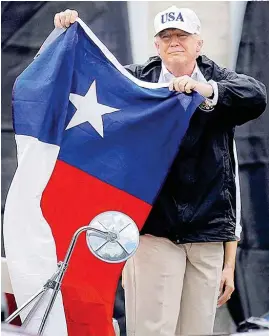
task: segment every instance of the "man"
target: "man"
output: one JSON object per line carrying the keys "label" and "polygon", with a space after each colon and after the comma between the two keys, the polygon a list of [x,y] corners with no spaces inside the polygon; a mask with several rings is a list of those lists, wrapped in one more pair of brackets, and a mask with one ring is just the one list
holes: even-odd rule
{"label": "man", "polygon": [[[181,9],[173,6],[157,14],[154,21],[155,31],[155,45],[159,56],[150,58],[144,65],[132,65],[125,67],[136,77],[147,82],[169,82],[169,89],[188,94],[195,90],[205,97],[206,101],[195,113],[161,192],[143,229],[139,248],[134,257],[127,262],[123,274],[126,305],[127,334],[133,336],[184,335],[207,334],[212,333],[216,309],[229,299],[234,289],[234,272],[236,248],[240,233],[239,219],[238,215],[240,208],[236,176],[237,165],[233,138],[235,126],[256,118],[264,111],[266,104],[266,92],[263,84],[248,76],[240,75],[219,66],[205,56],[200,56],[203,43],[201,36],[201,24],[195,13],[189,9]],[[67,11],[55,14],[55,26],[61,28],[69,27],[79,15],[76,11]]]}

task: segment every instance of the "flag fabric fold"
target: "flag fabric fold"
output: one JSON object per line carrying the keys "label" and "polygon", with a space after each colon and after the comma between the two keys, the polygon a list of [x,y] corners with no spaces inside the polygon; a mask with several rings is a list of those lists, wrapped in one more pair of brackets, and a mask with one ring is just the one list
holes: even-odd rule
{"label": "flag fabric fold", "polygon": [[[16,80],[13,92],[13,115],[18,157],[18,166],[7,197],[4,219],[4,236],[7,261],[16,301],[19,306],[36,292],[57,269],[57,262],[63,259],[73,234],[79,227],[87,225],[96,215],[109,210],[120,211],[133,218],[140,231],[149,213],[177,152],[192,115],[204,98],[197,93],[187,95],[170,92],[166,85],[142,82],[133,77],[114,57],[83,22],[79,20],[47,47]],[[105,336],[114,335],[112,320],[114,298],[118,280],[124,264],[108,264],[94,257],[87,247],[85,236],[80,235],[65,276],[62,287],[50,316],[44,335],[88,335]],[[29,331],[37,331],[48,298],[47,296],[29,326]]]}

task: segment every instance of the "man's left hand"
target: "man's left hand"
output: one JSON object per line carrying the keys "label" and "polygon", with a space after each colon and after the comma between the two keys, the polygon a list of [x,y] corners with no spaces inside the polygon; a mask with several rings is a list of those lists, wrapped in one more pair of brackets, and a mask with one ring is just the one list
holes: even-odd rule
{"label": "man's left hand", "polygon": [[176,90],[174,91],[190,93],[194,90],[195,91],[196,91],[205,97],[211,97],[213,94],[213,88],[210,84],[196,81],[189,76],[185,75],[180,77],[175,78],[170,82],[169,86],[169,90],[171,91]]}
{"label": "man's left hand", "polygon": [[222,272],[222,276],[220,286],[220,291],[219,289],[220,295],[218,299],[218,307],[219,307],[226,303],[230,298],[234,290],[234,268],[232,267],[227,266],[226,268],[225,266]]}

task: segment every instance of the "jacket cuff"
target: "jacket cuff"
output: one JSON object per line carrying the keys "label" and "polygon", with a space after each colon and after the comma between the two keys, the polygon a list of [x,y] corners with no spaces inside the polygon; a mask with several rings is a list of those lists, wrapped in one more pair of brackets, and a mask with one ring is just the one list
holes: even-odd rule
{"label": "jacket cuff", "polygon": [[224,86],[218,83],[216,83],[218,88],[218,100],[219,102],[223,102],[225,95],[225,90],[226,90]]}

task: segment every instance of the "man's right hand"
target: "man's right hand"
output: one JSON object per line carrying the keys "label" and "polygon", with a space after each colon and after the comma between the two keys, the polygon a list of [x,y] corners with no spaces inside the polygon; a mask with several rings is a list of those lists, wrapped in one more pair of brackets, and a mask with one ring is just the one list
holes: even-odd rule
{"label": "man's right hand", "polygon": [[68,9],[63,12],[57,13],[54,18],[54,24],[56,28],[67,28],[72,24],[75,22],[76,18],[78,18],[78,12],[74,10],[70,10]]}

